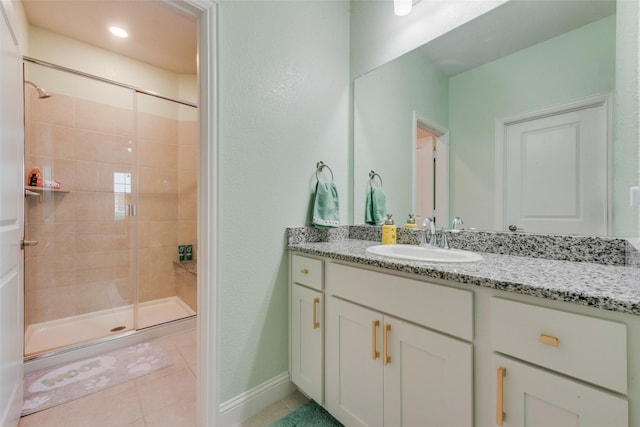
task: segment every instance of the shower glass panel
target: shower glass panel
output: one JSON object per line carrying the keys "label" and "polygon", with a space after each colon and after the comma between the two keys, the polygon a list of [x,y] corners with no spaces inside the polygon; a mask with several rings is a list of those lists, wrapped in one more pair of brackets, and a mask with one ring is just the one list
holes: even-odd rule
{"label": "shower glass panel", "polygon": [[[196,242],[198,122],[196,108],[144,94],[138,93],[136,98],[138,154],[138,179],[139,189],[137,209],[139,255],[138,276],[139,292],[139,329],[191,316],[196,313],[196,270],[197,246]],[[179,261],[178,246],[191,247],[190,254],[184,253],[184,260]]]}
{"label": "shower glass panel", "polygon": [[[40,98],[33,85],[24,85],[25,105],[25,240],[38,240],[38,245],[25,249],[25,355],[28,356],[103,338],[135,328],[136,274],[136,223],[133,215],[136,189],[135,106],[135,94],[131,90],[36,64],[25,63],[25,78],[52,94],[47,98]],[[31,182],[31,171],[34,167],[39,169],[40,177]]]}
{"label": "shower glass panel", "polygon": [[[54,66],[25,61],[25,125],[25,240],[39,241],[38,245],[25,249],[25,356],[28,357],[194,316],[196,311],[198,123],[197,108],[184,103],[145,94],[140,90]],[[191,248],[183,261],[179,260],[178,249],[180,245]],[[29,178],[34,168],[40,171],[32,186]],[[43,98],[43,89],[51,95]]]}

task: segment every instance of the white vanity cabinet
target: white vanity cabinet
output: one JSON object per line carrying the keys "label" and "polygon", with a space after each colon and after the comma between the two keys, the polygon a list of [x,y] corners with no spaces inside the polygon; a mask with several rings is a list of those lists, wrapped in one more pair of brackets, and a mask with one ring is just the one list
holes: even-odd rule
{"label": "white vanity cabinet", "polygon": [[290,322],[290,379],[300,390],[319,404],[323,404],[324,378],[324,308],[323,281],[323,261],[316,259],[292,254],[290,261]]}
{"label": "white vanity cabinet", "polygon": [[618,323],[493,297],[491,303],[491,340],[493,350],[507,356],[494,353],[493,362],[496,378],[495,396],[496,414],[495,425],[509,427],[539,426],[550,427],[602,427],[628,427],[628,403],[627,399],[611,392],[627,393],[627,365],[626,324]]}
{"label": "white vanity cabinet", "polygon": [[[372,426],[402,427],[431,425],[438,426],[473,426],[473,369],[472,344],[466,341],[472,338],[472,294],[470,292],[328,262],[326,268],[327,301],[326,314],[326,409],[346,426]],[[435,331],[430,328],[461,337],[455,338]]]}

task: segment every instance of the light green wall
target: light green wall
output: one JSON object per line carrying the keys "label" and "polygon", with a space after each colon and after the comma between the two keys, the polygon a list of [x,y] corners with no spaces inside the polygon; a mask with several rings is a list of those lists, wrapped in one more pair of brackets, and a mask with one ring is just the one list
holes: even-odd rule
{"label": "light green wall", "polygon": [[640,237],[640,213],[638,208],[629,205],[629,187],[640,185],[640,133],[639,129],[640,113],[639,103],[640,89],[639,81],[640,77],[639,55],[640,49],[640,3],[636,0],[618,0],[616,29],[617,33],[616,54],[616,89],[614,101],[614,159],[613,168],[615,172],[614,177],[614,210],[613,215],[616,235]]}
{"label": "light green wall", "polygon": [[219,11],[219,182],[215,183],[220,190],[219,218],[221,228],[219,247],[220,289],[220,399],[224,402],[288,370],[287,266],[285,228],[307,223],[308,203],[315,181],[315,163],[321,159],[332,168],[340,197],[342,223],[348,223],[349,124],[349,2],[343,1],[221,1]]}
{"label": "light green wall", "polygon": [[443,127],[448,126],[448,77],[441,72],[418,51],[413,51],[355,80],[354,85],[354,151],[357,155],[357,161],[354,161],[354,224],[364,224],[366,192],[369,180],[368,173],[372,169],[382,177],[384,190],[387,198],[387,212],[394,214],[396,224],[402,225],[413,204],[412,190],[406,184],[413,182],[413,136],[415,128],[412,118],[414,110]]}
{"label": "light green wall", "polygon": [[615,16],[614,15],[453,77],[449,80],[450,98],[449,126],[450,130],[450,214],[464,218],[466,226],[494,230],[495,194],[495,158],[495,119],[613,90],[615,85]]}

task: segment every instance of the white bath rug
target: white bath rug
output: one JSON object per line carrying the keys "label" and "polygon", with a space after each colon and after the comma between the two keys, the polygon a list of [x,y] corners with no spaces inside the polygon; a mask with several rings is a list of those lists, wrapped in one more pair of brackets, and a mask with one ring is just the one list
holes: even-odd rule
{"label": "white bath rug", "polygon": [[101,355],[70,363],[44,369],[27,374],[24,378],[24,400],[22,416],[46,409],[122,383],[172,365],[172,361],[157,342],[149,341]]}

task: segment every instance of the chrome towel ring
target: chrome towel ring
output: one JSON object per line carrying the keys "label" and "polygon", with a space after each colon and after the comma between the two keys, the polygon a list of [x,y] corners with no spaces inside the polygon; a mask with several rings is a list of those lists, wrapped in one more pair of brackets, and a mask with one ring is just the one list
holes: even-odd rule
{"label": "chrome towel ring", "polygon": [[380,175],[374,171],[372,169],[369,173],[369,177],[371,182],[377,177],[379,179],[380,183],[380,187],[384,186],[383,185],[382,179]]}
{"label": "chrome towel ring", "polygon": [[333,172],[332,171],[330,167],[322,162],[323,161],[318,161],[316,165],[316,177],[317,181],[320,181],[318,173],[319,174],[325,168],[327,168],[329,171],[331,175],[331,182],[333,182],[334,178]]}

